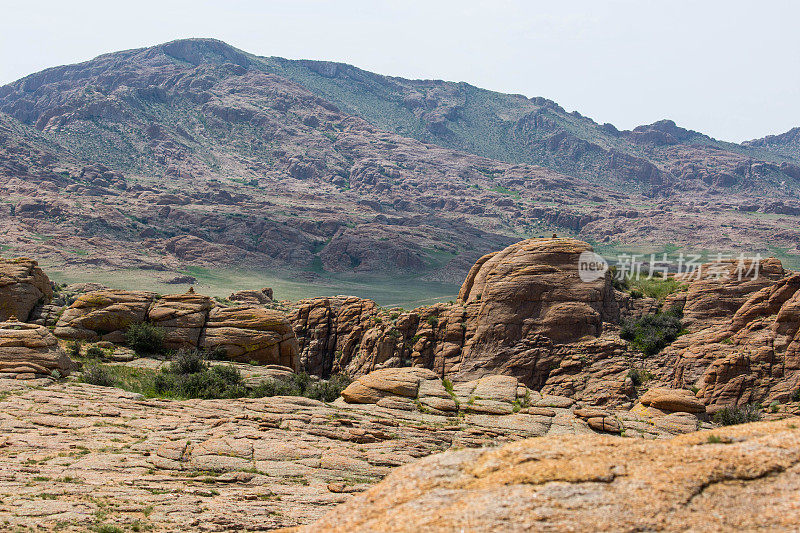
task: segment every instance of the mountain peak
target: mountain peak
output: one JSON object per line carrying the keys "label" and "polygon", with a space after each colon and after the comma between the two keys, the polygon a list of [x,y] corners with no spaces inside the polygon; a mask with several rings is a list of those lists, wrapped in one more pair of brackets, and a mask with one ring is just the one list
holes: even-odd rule
{"label": "mountain peak", "polygon": [[211,38],[186,38],[172,41],[153,47],[152,50],[157,50],[175,59],[189,63],[196,66],[205,63],[231,62],[246,67],[250,61],[245,53],[222,41]]}

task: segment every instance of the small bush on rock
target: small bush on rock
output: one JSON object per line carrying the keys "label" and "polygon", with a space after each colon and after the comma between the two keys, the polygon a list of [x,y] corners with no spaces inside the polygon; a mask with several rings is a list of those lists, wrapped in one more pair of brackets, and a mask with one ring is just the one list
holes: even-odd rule
{"label": "small bush on rock", "polygon": [[630,369],[627,375],[631,380],[634,386],[638,388],[643,384],[653,378],[652,374],[649,371],[641,369]]}
{"label": "small bush on rock", "polygon": [[204,399],[223,398],[236,398],[246,396],[248,392],[242,383],[242,378],[238,369],[231,365],[209,365],[205,360],[205,353],[199,350],[180,350],[174,357],[171,363],[155,376],[154,389],[157,394],[177,398],[200,398]]}
{"label": "small bush on rock", "polygon": [[204,352],[204,358],[209,361],[223,361],[228,359],[226,350],[223,348],[218,346],[213,348],[207,349]]}
{"label": "small bush on rock", "polygon": [[95,385],[107,387],[113,386],[114,382],[112,377],[105,367],[98,365],[91,365],[84,370],[81,377],[82,382]]}
{"label": "small bush on rock", "polygon": [[624,322],[619,336],[628,341],[636,348],[640,350],[646,355],[651,356],[656,354],[678,337],[682,330],[682,313],[677,308],[666,312],[646,315],[637,320],[628,320]]}
{"label": "small bush on rock", "polygon": [[92,346],[87,349],[86,354],[85,354],[87,358],[96,359],[100,359],[105,356],[105,352],[100,348],[96,346]]}
{"label": "small bush on rock", "polygon": [[163,328],[155,326],[149,323],[131,324],[126,334],[126,341],[129,347],[136,351],[139,355],[158,354],[163,352],[164,346],[165,332]]}
{"label": "small bush on rock", "polygon": [[208,365],[204,362],[205,354],[198,349],[186,350],[182,349],[177,352],[172,361],[169,368],[170,372],[183,375],[197,373],[206,369]]}
{"label": "small bush on rock", "polygon": [[311,384],[305,392],[304,396],[309,398],[327,402],[331,402],[337,399],[341,393],[352,381],[348,376],[341,374],[336,374],[326,381],[324,380],[317,382]]}
{"label": "small bush on rock", "polygon": [[753,404],[748,404],[740,407],[736,406],[726,407],[716,412],[713,416],[713,421],[718,424],[725,426],[757,421],[761,419],[761,415],[760,406]]}
{"label": "small bush on rock", "polygon": [[215,365],[194,373],[180,374],[165,371],[156,375],[154,383],[155,391],[159,394],[181,398],[200,398],[204,399],[225,398],[239,398],[247,395],[247,391],[241,382],[242,378],[237,368],[227,365]]}
{"label": "small bush on rock", "polygon": [[68,344],[67,351],[68,355],[72,358],[76,358],[80,357],[81,353],[81,342],[76,340]]}
{"label": "small bush on rock", "polygon": [[352,381],[348,376],[341,374],[333,375],[327,380],[314,381],[306,372],[294,374],[288,379],[268,379],[263,381],[251,391],[250,396],[255,397],[288,396],[301,396],[327,402],[334,401]]}

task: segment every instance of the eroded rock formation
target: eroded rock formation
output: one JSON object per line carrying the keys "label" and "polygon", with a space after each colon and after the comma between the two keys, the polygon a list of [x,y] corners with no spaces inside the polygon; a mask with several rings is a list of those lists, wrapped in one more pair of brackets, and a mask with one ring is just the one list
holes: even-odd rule
{"label": "eroded rock formation", "polygon": [[19,379],[52,376],[54,372],[58,372],[57,376],[62,377],[68,375],[73,365],[71,361],[59,346],[57,340],[46,327],[24,323],[13,319],[5,322],[0,322],[0,377],[15,377]]}
{"label": "eroded rock formation", "polygon": [[297,341],[284,313],[257,306],[220,307],[209,297],[190,291],[184,294],[159,296],[150,292],[115,290],[102,290],[83,294],[63,312],[56,325],[54,334],[61,339],[103,340],[119,343],[125,342],[125,333],[131,325],[148,322],[165,329],[165,347],[172,349],[197,347],[209,349],[222,349],[231,360],[283,365],[296,370],[299,366]]}
{"label": "eroded rock formation", "polygon": [[294,333],[283,313],[262,307],[248,306],[227,308],[215,307],[211,311],[199,342],[200,347],[208,349],[221,348],[225,350],[229,358],[236,361],[278,364],[294,369],[299,367],[297,343]]}
{"label": "eroded rock formation", "polygon": [[52,297],[52,289],[48,278],[34,260],[26,258],[21,258],[10,260],[0,258],[0,321],[4,321],[13,316],[22,321],[27,321],[32,310],[39,303],[43,303]]}
{"label": "eroded rock formation", "polygon": [[189,292],[181,295],[167,295],[157,300],[150,308],[147,314],[149,321],[165,329],[165,347],[174,349],[198,346],[200,337],[214,303],[210,297]]}
{"label": "eroded rock formation", "polygon": [[727,317],[702,324],[691,333],[679,338],[661,357],[661,372],[678,387],[697,386],[700,400],[712,409],[727,405],[754,403],[789,402],[800,388],[800,274],[787,273],[777,280],[765,277],[761,288],[749,291],[746,298]]}
{"label": "eroded rock formation", "polygon": [[156,298],[156,294],[152,292],[116,290],[109,289],[83,294],[66,309],[58,321],[54,332],[57,337],[66,339],[107,340],[113,342],[124,342],[124,333],[133,324],[145,322],[149,310]]}
{"label": "eroded rock formation", "polygon": [[457,302],[423,307],[411,311],[379,309],[373,302],[353,297],[320,298],[301,301],[293,308],[292,321],[300,343],[302,367],[313,373],[345,372],[356,377],[381,368],[409,366],[426,368],[455,381],[465,381],[495,374],[511,375],[526,385],[550,394],[592,398],[594,403],[624,402],[632,390],[625,377],[631,366],[626,358],[635,357],[618,337],[605,333],[605,326],[618,322],[619,314],[609,275],[590,282],[581,281],[578,272],[578,257],[591,247],[574,239],[526,239],[482,258],[474,266],[463,285]]}

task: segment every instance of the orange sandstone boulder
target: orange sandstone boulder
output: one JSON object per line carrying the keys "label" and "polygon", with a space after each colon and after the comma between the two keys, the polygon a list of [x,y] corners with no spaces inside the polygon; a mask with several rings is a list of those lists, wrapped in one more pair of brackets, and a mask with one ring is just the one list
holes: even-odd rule
{"label": "orange sandstone boulder", "polygon": [[199,341],[199,347],[207,349],[223,348],[231,360],[243,362],[255,361],[261,363],[282,365],[297,370],[299,365],[297,340],[285,315],[278,311],[255,306],[225,308],[217,307],[210,311],[207,322]]}
{"label": "orange sandstone boulder", "polygon": [[796,502],[800,485],[800,446],[800,429],[790,421],[748,424],[692,433],[669,439],[654,441],[595,435],[548,436],[514,442],[495,448],[448,451],[393,470],[381,483],[339,505],[314,524],[298,528],[298,531],[333,533],[359,531],[405,532],[495,531],[719,531],[740,530],[793,531],[800,528],[800,508]]}
{"label": "orange sandstone boulder", "polygon": [[165,346],[170,349],[197,347],[203,329],[210,311],[214,305],[213,300],[209,297],[190,292],[184,294],[163,296],[156,301],[149,310],[147,317],[150,322],[165,329]]}
{"label": "orange sandstone boulder", "polygon": [[582,253],[592,251],[588,244],[577,239],[530,239],[516,243],[499,252],[482,257],[472,269],[461,288],[459,298],[467,307],[467,338],[458,370],[459,377],[475,377],[502,367],[514,374],[513,367],[518,366],[518,373],[531,372],[537,358],[555,345],[572,343],[587,337],[601,336],[604,322],[618,322],[619,314],[609,274],[592,281],[583,281],[579,274],[579,259]]}

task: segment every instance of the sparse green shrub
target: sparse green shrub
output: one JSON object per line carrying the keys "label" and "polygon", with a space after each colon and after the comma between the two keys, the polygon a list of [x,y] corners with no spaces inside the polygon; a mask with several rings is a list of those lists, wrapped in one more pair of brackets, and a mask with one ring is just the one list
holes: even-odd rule
{"label": "sparse green shrub", "polygon": [[109,524],[102,524],[96,527],[97,533],[123,533],[123,529],[117,526]]}
{"label": "sparse green shrub", "polygon": [[76,340],[68,343],[67,351],[68,355],[72,358],[76,358],[80,357],[81,353],[81,349],[82,345],[80,341]]}
{"label": "sparse green shrub", "polygon": [[225,349],[218,346],[213,348],[207,349],[204,352],[204,359],[211,361],[222,361],[227,360],[227,353]]}
{"label": "sparse green shrub", "polygon": [[89,365],[83,372],[81,376],[81,381],[85,383],[106,387],[110,387],[114,385],[113,379],[109,372],[103,366],[97,365]]}
{"label": "sparse green shrub", "polygon": [[296,396],[300,395],[300,391],[292,381],[275,379],[268,379],[263,381],[252,389],[252,397],[290,396]]}
{"label": "sparse green shrub", "polygon": [[721,425],[726,426],[758,421],[761,417],[760,406],[753,404],[749,404],[742,406],[734,406],[726,407],[716,412],[712,417],[714,422]]}
{"label": "sparse green shrub", "polygon": [[640,386],[653,378],[652,374],[646,370],[640,369],[630,369],[627,375],[632,381],[634,386],[638,388]]}
{"label": "sparse green shrub", "polygon": [[240,371],[232,365],[209,365],[196,356],[195,351],[185,352],[181,359],[177,356],[170,366],[155,376],[154,385],[155,392],[168,397],[213,399],[214,398],[239,398],[247,395],[247,389],[243,386]]}
{"label": "sparse green shrub", "polygon": [[96,346],[92,346],[87,349],[85,356],[92,359],[100,359],[105,356],[105,352],[100,348]]}
{"label": "sparse green shrub", "polygon": [[450,395],[454,395],[454,390],[452,381],[447,378],[442,379],[442,383],[445,389]]}
{"label": "sparse green shrub", "polygon": [[436,328],[438,326],[439,322],[438,316],[434,315],[429,317],[428,316],[427,322],[432,328]]}
{"label": "sparse green shrub", "polygon": [[708,444],[713,444],[722,443],[723,441],[724,440],[720,437],[715,435],[710,435],[707,439]]}
{"label": "sparse green shrub", "polygon": [[337,399],[341,393],[352,381],[348,376],[341,374],[337,374],[325,381],[314,382],[308,387],[303,395],[309,398],[327,402],[331,402]]}
{"label": "sparse green shrub", "polygon": [[165,332],[163,328],[155,326],[149,323],[132,324],[126,333],[126,341],[128,345],[139,354],[147,355],[163,353],[164,346]]}
{"label": "sparse green shrub", "polygon": [[188,350],[182,349],[177,352],[168,368],[171,373],[184,375],[201,372],[209,367],[204,360],[205,354],[199,350],[195,349]]}
{"label": "sparse green shrub", "polygon": [[249,395],[251,397],[292,396],[302,396],[322,401],[329,402],[335,400],[352,381],[348,376],[341,374],[332,375],[328,380],[314,381],[305,371],[293,375],[288,379],[268,379],[263,381],[253,389]]}
{"label": "sparse green shrub", "polygon": [[620,332],[620,337],[628,341],[647,356],[655,355],[678,337],[682,330],[682,314],[677,308],[666,312],[646,315],[637,320],[626,320]]}
{"label": "sparse green shrub", "polygon": [[636,299],[640,299],[644,297],[644,294],[639,290],[635,289],[630,291],[630,294],[631,298]]}
{"label": "sparse green shrub", "polygon": [[792,395],[791,400],[795,402],[796,402],[800,401],[800,388],[797,388]]}
{"label": "sparse green shrub", "polygon": [[635,291],[639,294],[662,301],[670,294],[686,289],[686,285],[677,281],[673,278],[665,278],[657,274],[652,277],[648,278],[644,276],[634,277],[628,277],[623,286],[626,288],[621,290],[629,289],[632,297]]}

